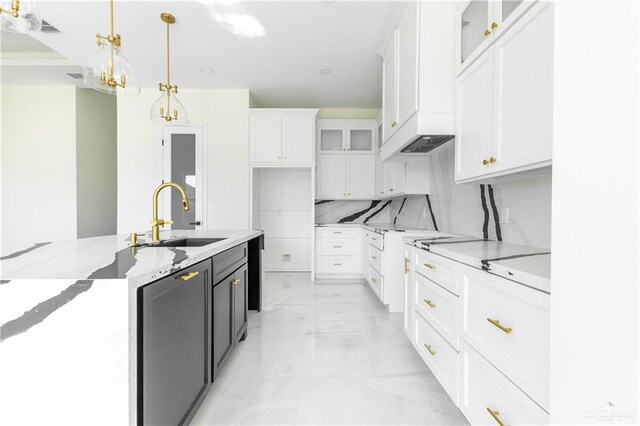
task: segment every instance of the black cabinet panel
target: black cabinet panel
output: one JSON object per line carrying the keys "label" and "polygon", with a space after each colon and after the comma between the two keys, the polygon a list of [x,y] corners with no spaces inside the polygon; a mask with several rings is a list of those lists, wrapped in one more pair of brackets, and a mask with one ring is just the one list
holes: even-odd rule
{"label": "black cabinet panel", "polygon": [[212,358],[212,381],[217,376],[221,367],[233,348],[234,341],[233,326],[233,275],[213,286],[212,309],[212,331],[213,335]]}
{"label": "black cabinet panel", "polygon": [[234,313],[234,334],[236,341],[243,340],[243,336],[247,329],[247,317],[248,313],[247,304],[247,296],[248,268],[246,264],[234,273],[234,293],[233,297]]}
{"label": "black cabinet panel", "polygon": [[246,242],[242,244],[234,247],[214,256],[213,259],[214,271],[213,282],[216,284],[228,276],[245,263],[247,262],[248,246]]}
{"label": "black cabinet panel", "polygon": [[209,306],[211,282],[211,261],[207,260],[139,289],[138,294],[139,320],[138,325],[139,349],[138,385],[142,392],[139,396],[138,424],[175,425],[186,422],[193,413],[193,409],[204,395],[208,386],[210,331]]}

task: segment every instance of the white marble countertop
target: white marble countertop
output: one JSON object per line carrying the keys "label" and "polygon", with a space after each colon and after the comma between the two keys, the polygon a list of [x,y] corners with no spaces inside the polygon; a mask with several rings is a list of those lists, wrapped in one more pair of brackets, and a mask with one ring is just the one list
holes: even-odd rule
{"label": "white marble countertop", "polygon": [[244,230],[169,230],[161,232],[161,239],[178,238],[183,237],[226,238],[216,243],[200,247],[166,247],[144,246],[151,241],[147,236],[138,238],[142,247],[130,248],[128,241],[129,235],[115,235],[56,242],[35,244],[22,250],[10,253],[3,253],[0,257],[0,282],[21,279],[128,279],[130,285],[139,286],[210,257],[225,250],[261,235],[262,231]]}
{"label": "white marble countertop", "polygon": [[551,292],[550,285],[551,255],[550,250],[541,248],[464,236],[452,236],[444,234],[440,236],[431,238],[421,238],[409,237],[402,239],[407,243],[419,248],[486,271],[501,276],[547,293]]}
{"label": "white marble countertop", "polygon": [[378,233],[391,232],[434,232],[429,230],[414,228],[406,227],[389,223],[333,223],[331,224],[316,224],[316,227],[362,227]]}

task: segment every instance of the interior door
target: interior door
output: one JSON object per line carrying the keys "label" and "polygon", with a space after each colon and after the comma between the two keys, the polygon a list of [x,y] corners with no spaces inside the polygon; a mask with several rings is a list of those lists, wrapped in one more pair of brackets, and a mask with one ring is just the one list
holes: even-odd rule
{"label": "interior door", "polygon": [[190,211],[184,211],[181,200],[181,195],[175,189],[166,189],[161,193],[162,201],[162,218],[173,220],[171,228],[184,230],[195,229],[204,229],[204,208],[206,202],[203,197],[206,192],[204,188],[206,180],[204,176],[205,170],[203,163],[204,156],[202,138],[203,128],[198,126],[187,127],[165,127],[163,133],[163,182],[175,182],[184,188],[190,203]]}

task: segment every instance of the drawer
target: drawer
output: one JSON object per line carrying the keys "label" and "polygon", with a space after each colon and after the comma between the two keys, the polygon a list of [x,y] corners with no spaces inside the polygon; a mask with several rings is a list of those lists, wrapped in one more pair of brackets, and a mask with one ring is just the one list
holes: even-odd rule
{"label": "drawer", "polygon": [[414,316],[414,337],[413,342],[416,349],[427,365],[454,402],[457,406],[458,400],[459,370],[459,355],[427,322],[417,311]]}
{"label": "drawer", "polygon": [[318,249],[317,253],[320,255],[347,256],[358,256],[358,240],[347,240],[327,239],[317,240],[317,245]]}
{"label": "drawer", "polygon": [[544,293],[478,269],[460,265],[462,317],[461,322],[461,337],[543,408],[549,411],[550,337],[550,296]]}
{"label": "drawer", "polygon": [[369,244],[379,249],[380,250],[384,250],[384,235],[373,232],[369,232]]}
{"label": "drawer", "polygon": [[367,280],[368,282],[380,300],[382,301],[384,296],[383,291],[383,284],[384,284],[382,275],[380,275],[371,265],[368,267]]}
{"label": "drawer", "polygon": [[369,263],[380,275],[384,275],[383,266],[383,257],[384,255],[382,251],[373,246],[369,245],[368,248],[368,259]]}
{"label": "drawer", "polygon": [[419,273],[428,278],[455,294],[459,295],[457,276],[458,263],[438,255],[435,255],[425,250],[416,250],[415,255],[415,270]]}
{"label": "drawer", "polygon": [[455,349],[459,348],[458,324],[459,312],[459,301],[458,297],[419,274],[414,274],[414,309],[420,313],[429,323],[432,327],[436,329]]}
{"label": "drawer", "polygon": [[245,263],[247,262],[247,242],[238,246],[229,249],[223,252],[213,256],[213,284],[216,284],[228,276]]}
{"label": "drawer", "polygon": [[509,425],[524,424],[549,424],[549,415],[470,346],[462,340],[460,353],[461,363],[461,388],[459,406],[471,424],[494,424],[498,423],[490,413],[489,409],[505,424]]}
{"label": "drawer", "polygon": [[357,240],[358,238],[359,229],[355,227],[346,227],[342,228],[336,227],[317,227],[316,230],[316,235],[318,239],[348,239]]}
{"label": "drawer", "polygon": [[316,273],[319,274],[356,274],[361,273],[360,264],[357,257],[341,257],[317,256]]}

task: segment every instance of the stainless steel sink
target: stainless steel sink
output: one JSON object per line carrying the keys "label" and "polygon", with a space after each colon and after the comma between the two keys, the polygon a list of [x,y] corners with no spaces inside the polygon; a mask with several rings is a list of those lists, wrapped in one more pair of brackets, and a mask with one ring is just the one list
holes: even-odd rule
{"label": "stainless steel sink", "polygon": [[163,241],[157,244],[152,245],[154,246],[159,247],[200,247],[215,243],[227,239],[225,238],[181,238],[179,239],[175,239]]}

